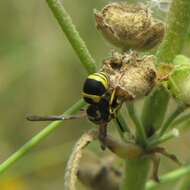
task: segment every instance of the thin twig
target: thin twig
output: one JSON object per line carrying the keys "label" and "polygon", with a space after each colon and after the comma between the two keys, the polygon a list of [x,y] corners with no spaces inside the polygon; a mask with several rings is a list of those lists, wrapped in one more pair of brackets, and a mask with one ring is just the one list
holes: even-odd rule
{"label": "thin twig", "polygon": [[126,122],[125,121],[124,117],[123,117],[122,113],[119,112],[114,120],[114,122],[116,126],[117,130],[120,135],[120,136],[122,139],[123,140],[126,142],[130,141],[128,140],[130,139],[127,139],[125,134],[131,135],[131,132]]}
{"label": "thin twig", "polygon": [[159,61],[171,63],[177,54],[180,54],[186,40],[185,40],[187,36],[190,23],[190,1],[188,0],[173,0],[170,9],[168,17],[168,23],[167,32],[164,40],[159,49],[158,54]]}
{"label": "thin twig", "polygon": [[[63,125],[63,121],[56,121],[49,124],[49,125],[33,137],[25,144],[19,149],[14,153],[0,165],[0,174],[2,174],[4,172],[17,161],[23,157],[26,154],[34,147],[38,144],[46,137],[50,134],[56,129],[62,126]],[[83,100],[81,100],[79,101],[68,109],[64,114],[67,115],[76,113],[76,112],[82,108],[85,104]]]}
{"label": "thin twig", "polygon": [[153,140],[148,143],[149,147],[152,147],[158,145],[167,141],[175,137],[178,137],[179,135],[179,130],[175,128],[170,131],[166,133],[162,136],[161,137],[152,139]]}
{"label": "thin twig", "polygon": [[173,127],[181,124],[188,121],[190,118],[190,113],[186,113],[188,114],[185,114],[178,118],[174,121],[173,120],[172,127]]}
{"label": "thin twig", "polygon": [[146,136],[145,131],[141,122],[136,114],[135,107],[134,109],[134,104],[132,103],[128,103],[127,106],[127,108],[129,115],[134,123],[136,128],[137,137],[141,144],[142,143],[144,145],[146,145]]}
{"label": "thin twig", "polygon": [[188,165],[187,165],[183,167],[181,167],[181,168],[168,173],[160,177],[160,181],[159,183],[152,181],[147,182],[146,186],[146,190],[150,190],[154,189],[160,185],[162,184],[166,184],[165,183],[174,181],[190,173],[190,164]]}
{"label": "thin twig", "polygon": [[72,46],[79,58],[80,58],[81,62],[85,68],[88,72],[88,73],[92,73],[96,71],[96,67],[95,62],[88,50],[85,43],[80,36],[78,31],[76,29],[69,14],[67,13],[62,4],[60,1],[61,0],[46,0],[55,17],[60,25],[62,29]]}
{"label": "thin twig", "polygon": [[183,113],[186,107],[184,106],[178,106],[175,111],[171,114],[165,122],[163,126],[160,131],[159,136],[162,136],[165,132],[166,130],[170,128],[173,121],[182,113]]}

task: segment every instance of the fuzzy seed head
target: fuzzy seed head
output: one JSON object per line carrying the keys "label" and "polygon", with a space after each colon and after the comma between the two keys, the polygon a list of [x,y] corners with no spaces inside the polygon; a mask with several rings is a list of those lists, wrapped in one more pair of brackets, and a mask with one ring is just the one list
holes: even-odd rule
{"label": "fuzzy seed head", "polygon": [[[117,96],[125,98],[126,101],[136,99],[144,96],[148,94],[152,89],[155,85],[157,80],[157,74],[155,66],[156,58],[153,56],[139,56],[136,52],[133,52],[129,53],[123,53],[125,54],[114,53],[112,57],[108,59],[105,60],[102,69],[103,73],[104,72],[109,76],[110,82],[110,89],[116,89],[116,94]],[[116,54],[117,58],[116,60],[115,56]]]}
{"label": "fuzzy seed head", "polygon": [[162,40],[164,35],[165,29],[165,25],[160,21],[154,18],[153,17],[149,8],[141,4],[133,5],[129,4],[125,2],[121,2],[117,3],[111,3],[107,5],[100,11],[96,11],[95,13],[97,28],[102,33],[105,38],[113,44],[125,50],[133,49],[138,50],[143,50],[141,51],[147,50],[153,48],[159,44]]}

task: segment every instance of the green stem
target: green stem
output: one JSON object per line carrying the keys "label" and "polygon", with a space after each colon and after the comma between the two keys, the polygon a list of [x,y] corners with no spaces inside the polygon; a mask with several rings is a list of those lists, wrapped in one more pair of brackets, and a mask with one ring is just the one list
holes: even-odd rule
{"label": "green stem", "polygon": [[143,190],[145,189],[145,185],[147,180],[150,167],[150,160],[147,158],[140,158],[136,160],[128,160],[126,161],[125,174],[123,181],[123,184],[121,184],[121,190]]}
{"label": "green stem", "polygon": [[93,73],[96,71],[96,67],[95,62],[89,52],[84,41],[83,41],[75,27],[72,22],[72,20],[71,18],[64,8],[60,1],[61,0],[46,0],[55,17],[60,25],[63,31],[71,44],[73,48],[77,54],[81,61],[81,62],[88,72],[89,73]]}
{"label": "green stem", "polygon": [[168,128],[170,128],[173,121],[182,113],[183,113],[186,107],[182,106],[178,106],[174,112],[170,115],[164,124],[160,131],[159,136],[162,136]]}
{"label": "green stem", "polygon": [[146,135],[142,124],[141,123],[141,122],[136,114],[136,113],[133,102],[131,103],[129,103],[125,106],[127,106],[127,108],[129,115],[134,123],[136,128],[136,134],[138,143],[144,146],[146,146]]}
{"label": "green stem", "polygon": [[161,44],[160,49],[158,52],[158,56],[160,61],[167,62],[172,62],[175,56],[180,53],[183,48],[185,41],[185,40],[187,36],[190,23],[190,1],[188,0],[173,0],[171,6],[168,19],[168,24],[167,31],[164,42]]}
{"label": "green stem", "polygon": [[149,181],[146,185],[146,190],[151,190],[156,189],[159,185],[170,182],[175,181],[180,178],[188,174],[190,174],[190,163],[189,165],[182,167],[181,168],[168,173],[169,174],[166,174],[160,177],[160,182],[158,183],[153,181]]}
{"label": "green stem", "polygon": [[152,141],[151,140],[148,144],[149,148],[152,147],[154,147],[171,139],[175,137],[178,137],[179,135],[179,130],[175,128],[176,129],[173,129],[170,131],[166,133],[162,136],[158,138],[153,138]]}
{"label": "green stem", "polygon": [[[20,159],[26,154],[34,147],[39,144],[42,140],[50,134],[56,129],[62,126],[63,125],[63,121],[57,121],[50,123],[50,124],[36,135],[30,139],[30,140],[14,153],[6,160],[0,165],[0,174],[2,174],[4,172],[18,160]],[[67,115],[73,114],[80,110],[85,104],[83,100],[81,100],[79,101],[68,109],[64,114]]]}
{"label": "green stem", "polygon": [[125,141],[127,140],[125,136],[126,132],[128,134],[130,134],[130,130],[121,112],[118,112],[116,118],[115,117],[114,122],[116,126],[117,130],[120,135],[121,138]]}
{"label": "green stem", "polygon": [[[23,177],[27,175],[31,175],[31,174],[39,171],[46,168],[55,166],[60,165],[64,165],[66,160],[67,160],[66,156],[62,156],[64,155],[62,154],[67,155],[70,153],[70,148],[73,144],[75,142],[71,142],[67,143],[53,147],[49,147],[43,150],[43,149],[33,152],[33,154],[24,157],[22,161],[22,165],[19,166],[19,171],[16,171],[15,173],[15,168],[13,168],[12,173],[8,172],[2,176],[1,175],[1,179],[2,181],[4,177],[14,178]],[[48,160],[47,158],[48,155]]]}
{"label": "green stem", "polygon": [[175,120],[172,124],[172,127],[174,127],[183,123],[187,121],[187,119],[188,121],[190,117],[190,113],[186,113],[188,114],[183,115],[179,118]]}
{"label": "green stem", "polygon": [[142,113],[141,118],[141,119],[147,135],[150,136],[152,135],[152,132],[157,131],[155,130],[159,129],[163,122],[167,108],[169,100],[169,95],[168,91],[166,91],[164,87],[160,86],[162,87],[158,87],[154,92],[150,94],[150,96],[145,99]]}
{"label": "green stem", "polygon": [[[118,119],[121,126],[122,127],[118,126],[119,129],[120,127],[121,132],[125,132],[130,133],[130,130],[121,112],[118,112],[117,114],[117,118],[115,119]],[[119,125],[118,122],[117,123],[116,121],[117,125]]]}
{"label": "green stem", "polygon": [[177,186],[178,187],[174,189],[176,190],[180,190],[178,189],[183,190],[189,190],[190,184],[190,175],[186,175],[188,176],[184,176],[186,177],[178,183],[180,184]]}

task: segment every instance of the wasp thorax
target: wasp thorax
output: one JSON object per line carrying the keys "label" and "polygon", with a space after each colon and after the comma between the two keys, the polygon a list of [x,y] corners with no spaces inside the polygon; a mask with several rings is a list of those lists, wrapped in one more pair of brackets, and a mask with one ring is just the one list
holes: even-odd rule
{"label": "wasp thorax", "polygon": [[149,8],[141,4],[133,5],[134,4],[129,4],[125,2],[121,2],[119,3],[111,3],[106,6],[100,11],[96,11],[95,14],[96,19],[97,29],[102,32],[103,36],[109,41],[113,44],[125,50],[131,49],[140,50],[147,50],[153,48],[161,42],[163,38],[165,30],[165,26],[164,23],[157,19],[153,18],[153,17]]}
{"label": "wasp thorax", "polygon": [[[125,98],[125,100],[131,100],[142,97],[148,94],[155,85],[157,80],[157,74],[155,66],[156,59],[155,56],[141,56],[139,55],[135,52],[129,52],[131,53],[126,53],[118,55],[118,54],[114,53],[113,56],[105,60],[102,69],[102,71],[108,75],[110,80],[110,89],[116,89],[116,94],[117,96]],[[120,56],[120,64],[118,64],[118,59]],[[117,57],[117,59],[115,59],[115,54]],[[116,64],[115,60],[117,60]]]}

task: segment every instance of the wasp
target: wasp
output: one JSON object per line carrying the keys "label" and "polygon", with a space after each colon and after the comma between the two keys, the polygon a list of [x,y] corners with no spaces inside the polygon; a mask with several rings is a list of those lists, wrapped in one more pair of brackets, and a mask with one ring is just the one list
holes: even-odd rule
{"label": "wasp", "polygon": [[[58,116],[54,115],[46,116],[39,116],[35,115],[29,116],[26,118],[31,121],[48,121],[63,120],[78,119],[87,116],[88,119],[95,124],[100,126],[99,129],[99,138],[102,143],[104,144],[107,133],[107,126],[110,121],[115,118],[116,118],[117,113],[121,106],[123,101],[121,98],[116,95],[116,89],[110,90],[110,85],[109,76],[104,72],[100,71],[89,75],[84,82],[82,93],[82,96],[84,100],[88,105],[88,106],[84,113],[85,114],[81,113],[81,115],[76,115],[66,116],[62,115]],[[118,119],[117,122],[119,122]]]}

